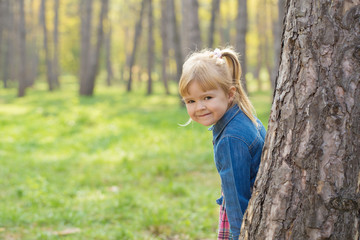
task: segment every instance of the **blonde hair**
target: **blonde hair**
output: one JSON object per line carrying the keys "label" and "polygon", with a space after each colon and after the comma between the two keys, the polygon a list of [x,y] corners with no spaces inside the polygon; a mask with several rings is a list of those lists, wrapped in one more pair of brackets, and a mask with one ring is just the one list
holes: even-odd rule
{"label": "blonde hair", "polygon": [[227,95],[231,87],[235,86],[236,90],[233,105],[237,104],[250,120],[256,124],[256,120],[254,116],[255,110],[242,86],[240,79],[242,73],[238,55],[230,46],[226,48],[221,50],[217,49],[214,51],[207,49],[201,50],[203,51],[193,53],[188,57],[183,66],[182,75],[179,82],[179,92],[181,96],[185,96],[189,94],[189,86],[191,82],[196,81],[201,87],[203,91],[221,88]]}

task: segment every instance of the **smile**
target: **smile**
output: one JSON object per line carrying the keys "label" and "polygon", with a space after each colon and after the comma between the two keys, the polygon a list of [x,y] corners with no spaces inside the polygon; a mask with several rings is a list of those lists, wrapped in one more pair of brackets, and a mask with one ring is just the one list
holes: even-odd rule
{"label": "smile", "polygon": [[207,114],[199,115],[197,116],[199,117],[205,117],[211,114],[212,113],[205,113]]}

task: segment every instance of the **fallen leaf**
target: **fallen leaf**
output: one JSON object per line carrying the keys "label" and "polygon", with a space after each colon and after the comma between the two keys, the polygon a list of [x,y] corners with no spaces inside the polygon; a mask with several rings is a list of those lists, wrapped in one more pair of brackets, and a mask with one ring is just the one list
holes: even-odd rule
{"label": "fallen leaf", "polygon": [[77,228],[70,228],[60,231],[56,231],[52,233],[55,235],[63,236],[77,233],[81,232],[81,229]]}

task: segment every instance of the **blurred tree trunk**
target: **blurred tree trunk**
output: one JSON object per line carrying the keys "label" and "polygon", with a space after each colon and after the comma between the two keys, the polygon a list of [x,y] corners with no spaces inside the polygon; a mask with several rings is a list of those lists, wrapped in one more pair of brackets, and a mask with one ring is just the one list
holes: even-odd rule
{"label": "blurred tree trunk", "polygon": [[87,88],[89,76],[89,65],[91,57],[91,37],[92,15],[92,0],[81,0],[80,3],[81,30],[81,36],[80,69],[80,94],[82,95],[88,92]]}
{"label": "blurred tree trunk", "polygon": [[148,84],[147,93],[148,95],[152,94],[152,74],[154,59],[154,45],[153,26],[153,5],[152,0],[147,0],[149,1],[148,6],[149,11],[148,14],[148,59]]}
{"label": "blurred tree trunk", "polygon": [[210,27],[208,41],[208,47],[212,48],[214,44],[214,36],[215,30],[216,20],[219,14],[220,2],[220,0],[212,0],[212,5],[211,16]]}
{"label": "blurred tree trunk", "polygon": [[136,55],[138,43],[139,42],[142,30],[142,23],[144,12],[146,1],[147,0],[142,0],[141,5],[141,7],[138,21],[136,24],[135,28],[135,32],[133,44],[133,48],[132,52],[130,56],[129,65],[129,78],[127,87],[127,91],[130,92],[132,89],[132,77],[133,73],[132,73]]}
{"label": "blurred tree trunk", "polygon": [[184,39],[183,44],[184,56],[186,56],[190,53],[194,51],[202,49],[201,48],[201,36],[200,31],[198,11],[199,5],[197,0],[184,0],[182,1],[183,5],[182,11],[183,13],[183,22],[182,20],[183,27],[182,36]]}
{"label": "blurred tree trunk", "polygon": [[110,0],[102,0],[101,3],[101,7],[99,19],[97,28],[97,32],[96,37],[97,35],[96,43],[94,51],[94,53],[90,59],[90,63],[88,71],[89,72],[87,82],[82,89],[80,87],[80,95],[91,96],[93,95],[94,90],[95,86],[95,82],[98,72],[99,67],[100,55],[102,44],[104,37],[104,32],[103,23],[108,10],[108,1]]}
{"label": "blurred tree trunk", "polygon": [[4,0],[5,4],[4,8],[5,12],[3,26],[4,32],[3,34],[5,45],[3,52],[4,58],[0,60],[3,60],[3,84],[4,88],[8,88],[9,71],[9,67],[12,62],[12,56],[15,54],[11,54],[11,49],[13,49],[12,33],[13,29],[13,6],[11,1],[9,0]]}
{"label": "blurred tree trunk", "polygon": [[279,67],[280,56],[281,46],[281,38],[283,26],[283,22],[285,13],[284,14],[285,8],[285,0],[278,0],[278,11],[277,19],[273,24],[273,31],[274,37],[273,35],[274,43],[273,41],[274,47],[273,45],[274,53],[274,57],[273,62],[274,64],[271,73],[271,84],[273,89],[275,89],[275,81],[278,73]]}
{"label": "blurred tree trunk", "polygon": [[167,0],[167,4],[169,17],[169,22],[168,22],[170,29],[170,43],[172,43],[172,47],[170,48],[174,49],[174,52],[176,64],[176,80],[179,81],[182,73],[183,57],[182,53],[181,40],[180,38],[178,25],[176,17],[176,13],[175,9],[174,0]]}
{"label": "blurred tree trunk", "polygon": [[29,10],[29,19],[27,27],[29,33],[28,36],[27,40],[28,44],[28,51],[29,57],[28,55],[27,74],[27,87],[29,87],[33,85],[37,76],[38,72],[39,56],[39,49],[38,38],[39,34],[39,30],[42,30],[38,27],[39,23],[35,20],[38,19],[35,11],[33,11],[35,4],[38,4],[33,0],[31,0],[29,4],[30,6],[28,12]]}
{"label": "blurred tree trunk", "polygon": [[111,57],[111,53],[112,43],[111,41],[112,37],[112,26],[109,20],[108,23],[108,30],[105,35],[105,52],[106,64],[107,76],[106,80],[107,86],[111,86],[112,85],[113,73]]}
{"label": "blurred tree trunk", "polygon": [[168,9],[167,4],[167,0],[161,0],[161,27],[162,47],[162,81],[163,81],[166,94],[169,94],[168,80],[167,67],[169,60],[169,47],[168,43],[169,43],[168,39],[167,26],[168,22],[169,22],[167,14]]}
{"label": "blurred tree trunk", "polygon": [[[8,0],[0,0],[0,73],[3,73],[4,69],[2,68],[3,66],[2,58],[3,54],[1,53],[5,52],[5,50],[2,46],[4,41],[2,40],[5,39],[5,28],[8,16],[7,15],[7,3],[6,1]],[[4,78],[3,81],[4,88],[6,88],[6,82]]]}
{"label": "blurred tree trunk", "polygon": [[[262,89],[262,82],[260,76],[260,72],[262,68],[263,61],[263,42],[264,38],[266,38],[265,34],[266,32],[263,27],[265,23],[262,20],[260,15],[263,15],[265,11],[262,8],[261,12],[259,11],[256,12],[256,19],[255,19],[257,31],[258,38],[258,42],[256,58],[256,66],[254,74],[254,78],[257,80],[258,90],[259,91],[263,90]],[[260,6],[264,7],[263,1],[261,1],[257,3],[257,8],[260,9]]]}
{"label": "blurred tree trunk", "polygon": [[[2,44],[3,36],[4,22],[6,22],[6,17],[5,3],[6,5],[5,0],[0,0],[0,56],[2,56]],[[1,71],[1,59],[0,61],[0,73]]]}
{"label": "blurred tree trunk", "polygon": [[26,86],[27,81],[26,78],[26,34],[25,15],[24,4],[24,0],[19,0],[19,11],[20,18],[19,27],[19,45],[20,57],[19,76],[18,93],[18,97],[22,97],[25,96]]}
{"label": "blurred tree trunk", "polygon": [[54,29],[53,36],[54,46],[53,61],[52,59],[53,65],[53,77],[52,77],[54,85],[58,88],[59,86],[60,88],[59,75],[59,32],[58,28],[59,24],[59,0],[54,0]]}
{"label": "blurred tree trunk", "polygon": [[240,54],[240,59],[242,70],[242,82],[244,90],[247,92],[247,88],[246,75],[247,71],[246,52],[246,36],[248,29],[248,23],[247,4],[247,0],[238,0],[237,18],[236,21],[236,47]]}
{"label": "blurred tree trunk", "polygon": [[360,77],[359,16],[360,6],[358,1],[332,1],[322,0],[318,1],[306,0],[300,1],[288,0],[286,4],[286,18],[284,28],[282,53],[272,109],[261,163],[249,205],[245,214],[240,239],[355,239],[359,239],[360,177]]}
{"label": "blurred tree trunk", "polygon": [[47,34],[46,13],[46,5],[45,0],[41,0],[40,15],[40,19],[43,31],[43,41],[45,53],[46,68],[47,76],[48,88],[51,92],[54,88],[53,73],[52,64],[52,60],[50,50],[48,44]]}

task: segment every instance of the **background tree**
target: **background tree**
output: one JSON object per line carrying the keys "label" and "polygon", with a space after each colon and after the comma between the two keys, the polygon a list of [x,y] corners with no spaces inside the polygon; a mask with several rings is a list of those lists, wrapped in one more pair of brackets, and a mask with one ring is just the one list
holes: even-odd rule
{"label": "background tree", "polygon": [[[88,61],[89,66],[85,69],[89,72],[88,73],[85,79],[81,79],[83,80],[83,84],[80,84],[80,95],[92,95],[94,90],[96,77],[98,73],[99,66],[100,52],[102,45],[104,33],[103,24],[104,19],[107,14],[108,8],[108,0],[102,0],[101,3],[101,8],[98,22],[96,38],[96,44],[92,54],[90,56],[89,63]],[[90,52],[92,48],[91,48],[87,50],[89,51],[90,49]]]}
{"label": "background tree", "polygon": [[183,15],[182,24],[182,38],[183,56],[185,57],[191,52],[196,50],[200,50],[202,46],[201,43],[201,35],[200,30],[198,10],[199,10],[199,5],[197,0],[182,0],[182,11]]}
{"label": "background tree", "polygon": [[248,28],[248,23],[247,4],[247,0],[238,0],[237,16],[236,23],[236,42],[235,46],[236,46],[238,51],[240,54],[240,59],[242,70],[242,81],[245,91],[247,91],[246,75],[247,71],[246,52],[246,36]]}
{"label": "background tree", "polygon": [[174,0],[167,0],[167,4],[169,17],[169,26],[170,32],[169,30],[170,39],[170,43],[172,43],[173,44],[169,47],[172,48],[176,63],[176,79],[178,82],[181,76],[183,61],[182,46],[177,19],[176,14]]}
{"label": "background tree", "polygon": [[161,29],[162,49],[161,73],[162,81],[163,81],[166,94],[169,94],[168,79],[167,69],[167,65],[169,61],[169,46],[168,31],[167,24],[169,20],[167,12],[168,12],[168,6],[167,0],[161,0]]}
{"label": "background tree", "polygon": [[220,0],[212,0],[211,17],[209,33],[208,42],[208,47],[212,48],[214,44],[214,36],[215,30],[216,20],[218,17],[220,6]]}
{"label": "background tree", "polygon": [[133,66],[134,66],[137,49],[141,34],[142,30],[142,24],[146,0],[142,0],[141,2],[141,6],[140,11],[139,18],[137,22],[135,27],[135,31],[133,45],[132,52],[129,59],[129,77],[127,86],[127,90],[128,92],[132,90],[133,72]]}
{"label": "background tree", "polygon": [[52,62],[53,64],[53,78],[52,76],[55,86],[58,87],[60,86],[59,77],[59,6],[60,8],[59,0],[54,0],[54,8],[53,6],[54,12],[54,26],[53,35],[54,49]]}
{"label": "background tree", "polygon": [[54,83],[53,64],[49,46],[48,45],[48,34],[46,16],[46,2],[45,0],[41,0],[40,21],[42,26],[43,32],[43,43],[45,54],[46,67],[47,77],[48,87],[51,92],[54,88]]}
{"label": "background tree", "polygon": [[286,19],[284,29],[282,53],[276,88],[262,160],[255,186],[243,223],[241,239],[359,239],[359,220],[360,139],[360,56],[358,15],[360,11],[359,1],[320,1],[316,2],[309,0],[300,1],[288,0],[286,4]]}
{"label": "background tree", "polygon": [[285,0],[278,0],[277,15],[273,24],[273,33],[274,39],[273,43],[274,49],[274,57],[273,61],[274,65],[271,72],[271,83],[274,90],[275,87],[275,80],[278,72],[280,56],[281,46],[281,37],[283,25],[284,15],[285,4]]}
{"label": "background tree", "polygon": [[20,57],[19,76],[18,93],[18,97],[22,97],[25,96],[25,91],[27,86],[26,69],[27,64],[26,63],[26,32],[25,13],[24,0],[20,0],[19,3],[19,17],[20,15],[19,24],[19,43]]}
{"label": "background tree", "polygon": [[148,0],[148,31],[148,62],[147,60],[148,67],[148,84],[147,93],[148,95],[152,94],[152,75],[154,59],[154,45],[153,26],[153,4],[152,0]]}
{"label": "background tree", "polygon": [[80,94],[86,95],[87,92],[89,75],[88,73],[89,69],[89,63],[91,55],[91,37],[92,15],[93,10],[92,5],[92,0],[81,0],[80,3],[81,31],[80,29],[81,35],[81,41],[80,64]]}

